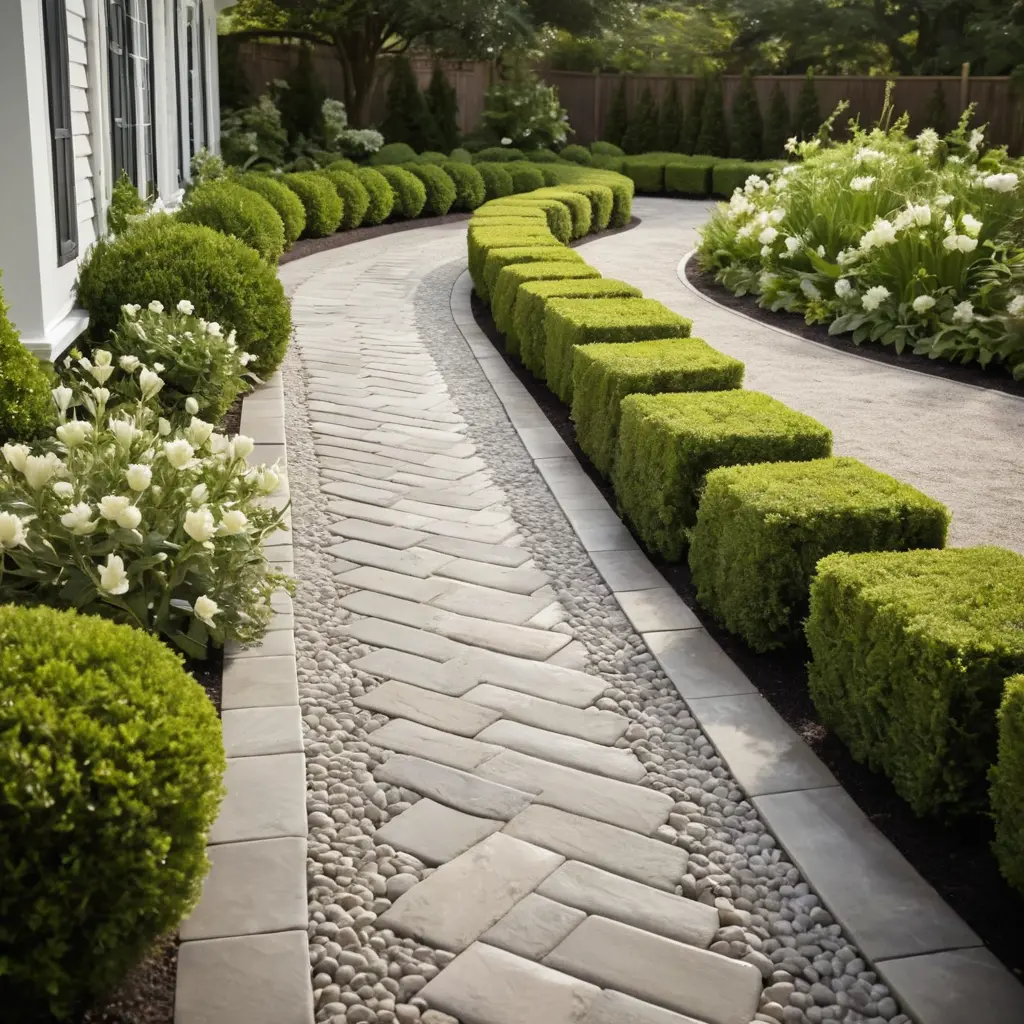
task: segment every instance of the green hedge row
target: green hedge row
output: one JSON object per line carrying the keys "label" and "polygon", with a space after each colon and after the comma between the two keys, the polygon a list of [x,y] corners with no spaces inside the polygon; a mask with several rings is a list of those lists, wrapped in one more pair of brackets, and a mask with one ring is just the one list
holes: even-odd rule
{"label": "green hedge row", "polygon": [[773,161],[751,162],[733,159],[723,159],[707,156],[689,156],[671,153],[650,153],[618,160],[617,170],[632,180],[638,192],[650,194],[664,193],[699,197],[713,195],[728,197],[752,175],[764,176],[777,170],[784,164]]}

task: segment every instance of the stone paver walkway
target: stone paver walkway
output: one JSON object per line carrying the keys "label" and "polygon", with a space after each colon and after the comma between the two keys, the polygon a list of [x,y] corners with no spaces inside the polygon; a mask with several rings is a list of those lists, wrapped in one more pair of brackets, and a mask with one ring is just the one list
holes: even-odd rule
{"label": "stone paver walkway", "polygon": [[[453,321],[447,296],[464,266],[464,226],[455,224],[360,243],[283,268],[298,333],[285,370],[296,567],[295,632],[308,783],[310,951],[317,1020],[341,1024],[527,1024],[748,1024],[752,1021],[910,1024],[888,991],[783,851],[659,663],[681,661],[703,701],[750,692],[641,555],[588,482],[577,484],[560,441],[532,403],[516,413],[516,432],[505,415],[517,392],[495,367],[492,390]],[[778,756],[773,742],[742,742],[743,722],[722,727],[768,799],[785,799],[797,789],[842,796],[826,774],[798,783],[760,768]],[[933,950],[923,936],[936,921],[947,948],[976,942],[923,884],[914,901],[913,952]],[[595,560],[637,589],[617,601],[595,568]],[[778,722],[781,750],[795,738]]]}

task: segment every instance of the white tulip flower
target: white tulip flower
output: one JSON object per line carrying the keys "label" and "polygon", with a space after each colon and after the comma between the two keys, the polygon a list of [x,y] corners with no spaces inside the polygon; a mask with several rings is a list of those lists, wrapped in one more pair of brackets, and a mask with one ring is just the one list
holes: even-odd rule
{"label": "white tulip flower", "polygon": [[206,595],[201,595],[196,599],[193,610],[196,617],[210,627],[214,627],[213,619],[221,610],[217,603]]}
{"label": "white tulip flower", "polygon": [[983,226],[982,222],[969,213],[964,213],[961,217],[961,224],[966,234],[973,238],[977,238]]}
{"label": "white tulip flower", "polygon": [[83,443],[93,432],[92,423],[73,419],[57,427],[55,432],[58,439],[70,449]]}
{"label": "white tulip flower", "polygon": [[971,323],[975,318],[973,303],[969,300],[964,300],[954,307],[952,319],[954,323],[965,325]]}
{"label": "white tulip flower", "polygon": [[989,190],[1001,193],[1006,193],[1016,190],[1019,180],[1017,174],[1012,172],[997,174],[990,174],[981,179],[983,186]]}
{"label": "white tulip flower", "polygon": [[68,498],[74,495],[74,487],[69,481],[57,481],[51,485],[54,493],[63,498]]}
{"label": "white tulip flower", "polygon": [[208,496],[208,489],[206,483],[201,483],[194,486],[190,494],[191,500],[200,503],[205,502]]}
{"label": "white tulip flower", "polygon": [[221,535],[230,536],[237,535],[245,531],[248,524],[248,518],[241,510],[233,509],[223,513],[218,531]]}
{"label": "white tulip flower", "polygon": [[161,313],[164,311],[164,307],[162,303],[157,300],[152,300],[149,304],[147,308],[152,312],[157,313]]}
{"label": "white tulip flower", "polygon": [[197,449],[202,448],[204,444],[208,441],[214,430],[214,425],[193,416],[190,423],[184,431],[185,436],[192,445]]}
{"label": "white tulip flower", "polygon": [[61,516],[60,521],[63,526],[78,536],[85,536],[94,532],[98,525],[92,518],[92,508],[87,502],[80,502],[70,508],[68,512]]}
{"label": "white tulip flower", "polygon": [[145,368],[140,372],[139,379],[139,383],[143,398],[147,400],[155,396],[164,387],[164,382],[160,376],[151,370]]}
{"label": "white tulip flower", "polygon": [[230,444],[230,450],[233,456],[237,458],[245,458],[253,452],[255,445],[254,440],[249,436],[238,434]]}
{"label": "white tulip flower", "polygon": [[936,299],[929,295],[922,295],[915,298],[912,303],[912,307],[915,312],[922,315],[926,313],[936,305]]}
{"label": "white tulip flower", "polygon": [[769,226],[764,229],[758,236],[758,240],[762,246],[770,246],[778,237],[779,233],[776,228]]}
{"label": "white tulip flower", "polygon": [[29,519],[21,518],[9,512],[0,512],[0,552],[25,544],[26,536],[25,527]]}
{"label": "white tulip flower", "polygon": [[30,487],[34,490],[39,490],[49,482],[54,476],[63,475],[64,466],[56,454],[51,451],[42,456],[27,456],[22,470]]}
{"label": "white tulip flower", "polygon": [[73,392],[71,388],[64,386],[59,386],[51,390],[54,401],[59,412],[62,417],[66,413],[73,397]]}
{"label": "white tulip flower", "polygon": [[110,418],[108,421],[108,430],[113,434],[120,445],[127,450],[134,438],[139,434],[139,430],[131,420]]}
{"label": "white tulip flower", "polygon": [[890,297],[891,293],[885,286],[877,285],[867,290],[862,298],[862,305],[865,310],[870,312],[878,309],[882,302],[886,299]]}
{"label": "white tulip flower", "polygon": [[186,439],[177,439],[163,444],[163,452],[169,464],[174,468],[180,470],[188,468],[194,458],[194,448]]}
{"label": "white tulip flower", "polygon": [[168,436],[171,432],[171,424],[165,417],[158,417],[158,432],[160,436]]}
{"label": "white tulip flower", "polygon": [[850,183],[851,190],[856,192],[869,191],[875,183],[876,179],[874,176],[859,176],[852,179]]}
{"label": "white tulip flower", "polygon": [[133,355],[122,355],[119,359],[119,364],[122,369],[129,373],[133,373],[141,364],[139,358]]}
{"label": "white tulip flower", "polygon": [[150,466],[143,464],[130,464],[126,470],[124,475],[129,486],[133,491],[139,492],[143,492],[150,486],[152,479],[152,471]]}
{"label": "white tulip flower", "polygon": [[127,497],[115,495],[105,495],[100,499],[99,506],[100,515],[107,520],[114,521],[131,503],[131,499]]}
{"label": "white tulip flower", "polygon": [[213,514],[207,506],[203,506],[199,509],[186,512],[183,528],[190,538],[201,543],[211,540],[216,535],[216,527]]}
{"label": "white tulip flower", "polygon": [[19,444],[5,443],[1,449],[7,463],[18,472],[23,472],[26,460],[31,451],[30,446],[23,444]]}
{"label": "white tulip flower", "polygon": [[191,415],[197,414],[199,410],[199,405],[194,397],[189,396],[185,402],[185,410]]}
{"label": "white tulip flower", "polygon": [[135,505],[129,505],[117,516],[115,521],[119,527],[126,529],[135,529],[140,525],[142,517],[141,512]]}
{"label": "white tulip flower", "polygon": [[129,590],[129,582],[122,557],[112,554],[108,555],[106,563],[100,567],[100,589],[114,597],[125,593]]}
{"label": "white tulip flower", "polygon": [[855,290],[852,285],[849,279],[845,278],[841,278],[836,281],[834,288],[836,296],[841,299],[846,299],[855,294]]}
{"label": "white tulip flower", "polygon": [[186,299],[182,299],[177,304],[177,310],[181,313],[187,315],[192,315],[194,312],[194,307],[193,303]]}
{"label": "white tulip flower", "polygon": [[1024,294],[1017,294],[1008,302],[1007,310],[1010,315],[1016,317],[1024,316]]}

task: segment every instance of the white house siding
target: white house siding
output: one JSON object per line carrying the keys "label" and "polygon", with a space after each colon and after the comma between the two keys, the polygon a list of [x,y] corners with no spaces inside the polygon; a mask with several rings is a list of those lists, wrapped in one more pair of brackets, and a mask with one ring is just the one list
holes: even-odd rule
{"label": "white house siding", "polygon": [[75,182],[78,219],[79,253],[83,255],[96,238],[95,204],[92,159],[92,131],[91,133],[86,10],[83,0],[66,0],[70,71],[70,102],[72,114],[73,142],[75,158]]}

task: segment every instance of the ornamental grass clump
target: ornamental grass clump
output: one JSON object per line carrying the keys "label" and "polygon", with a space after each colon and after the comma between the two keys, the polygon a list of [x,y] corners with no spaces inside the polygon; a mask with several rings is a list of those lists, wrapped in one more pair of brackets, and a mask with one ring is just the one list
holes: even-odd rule
{"label": "ornamental grass clump", "polygon": [[207,868],[206,837],[219,809],[225,763],[218,714],[202,689],[182,667],[181,659],[155,638],[133,629],[74,611],[0,606],[0,915],[0,980],[6,1020],[78,1020],[93,1001],[108,995],[158,938],[172,931],[196,904]]}
{"label": "ornamental grass clump", "polygon": [[158,397],[165,384],[159,373],[132,356],[115,361],[110,350],[96,349],[89,358],[68,356],[62,365],[63,383],[52,391],[59,421],[53,436],[33,445],[7,443],[0,451],[0,600],[80,609],[160,635],[192,657],[204,657],[209,643],[220,646],[229,639],[245,643],[260,640],[271,618],[270,599],[275,590],[291,585],[285,576],[272,571],[263,552],[263,540],[283,526],[284,511],[265,500],[280,488],[279,469],[246,464],[255,444],[242,434],[230,439],[193,413],[187,424],[175,425],[163,417]]}
{"label": "ornamental grass clump", "polygon": [[931,128],[909,137],[906,117],[866,132],[854,125],[851,141],[834,145],[790,139],[789,150],[802,159],[769,176],[753,175],[716,211],[703,233],[699,254],[700,265],[735,294],[753,294],[764,308],[802,313],[809,323],[827,323],[831,334],[851,333],[853,343],[876,342],[934,358],[998,365],[1018,378],[1024,377],[1024,193],[1020,168],[1003,150],[985,150],[983,129],[969,130],[970,109],[945,141]]}

